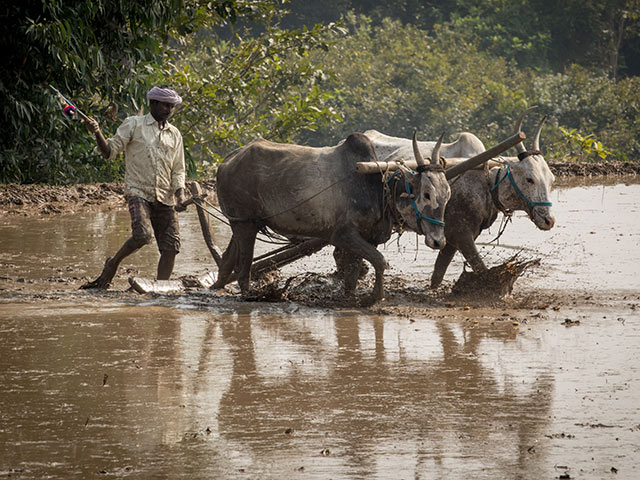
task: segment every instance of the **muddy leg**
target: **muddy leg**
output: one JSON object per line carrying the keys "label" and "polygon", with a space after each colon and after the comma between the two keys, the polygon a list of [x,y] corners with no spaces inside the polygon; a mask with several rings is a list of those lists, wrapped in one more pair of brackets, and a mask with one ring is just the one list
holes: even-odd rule
{"label": "muddy leg", "polygon": [[472,269],[475,273],[479,273],[487,270],[487,268],[483,261],[478,252],[474,241],[472,238],[468,238],[459,243],[459,250],[463,255],[465,259],[470,265]]}
{"label": "muddy leg", "polygon": [[447,243],[443,249],[439,252],[434,266],[434,270],[432,274],[431,281],[431,288],[434,289],[438,287],[441,283],[448,267],[450,264],[457,250],[454,246],[449,243]]}
{"label": "muddy leg", "polygon": [[[334,246],[344,249],[347,253],[354,257],[363,258],[371,263],[375,270],[375,282],[374,289],[370,298],[363,303],[372,304],[380,300],[384,297],[384,271],[388,265],[382,254],[378,251],[376,247],[368,242],[356,231],[348,228],[344,228],[336,231],[333,236],[331,242]],[[350,294],[347,290],[348,285],[345,278],[345,293]]]}
{"label": "muddy leg", "polygon": [[350,256],[346,252],[342,251],[345,254],[341,260],[337,273],[339,278],[342,278],[346,295],[351,296],[355,291],[359,277],[360,264],[362,263],[362,259],[358,258],[350,260],[346,257]]}
{"label": "muddy leg", "polygon": [[250,288],[250,272],[253,259],[253,255],[256,236],[258,231],[257,225],[251,222],[240,222],[231,224],[234,236],[236,237],[237,251],[237,260],[235,268],[238,278],[238,284],[243,294],[248,292]]}
{"label": "muddy leg", "polygon": [[211,288],[216,289],[223,288],[228,282],[232,274],[237,261],[237,244],[234,236],[233,235],[227,247],[222,256],[218,273],[218,279]]}
{"label": "muddy leg", "polygon": [[136,251],[151,241],[151,239],[135,239],[131,236],[122,246],[114,256],[107,259],[103,268],[101,275],[96,279],[81,286],[80,289],[107,289],[115,275],[122,260]]}
{"label": "muddy leg", "polygon": [[344,250],[337,247],[334,250],[333,254],[336,265],[336,272],[335,274],[338,278],[343,279],[347,278],[347,275],[355,275],[356,281],[365,277],[368,271],[368,267],[362,258],[355,258]]}
{"label": "muddy leg", "polygon": [[176,253],[171,251],[162,252],[158,263],[157,272],[157,280],[169,280],[173,270],[175,262]]}

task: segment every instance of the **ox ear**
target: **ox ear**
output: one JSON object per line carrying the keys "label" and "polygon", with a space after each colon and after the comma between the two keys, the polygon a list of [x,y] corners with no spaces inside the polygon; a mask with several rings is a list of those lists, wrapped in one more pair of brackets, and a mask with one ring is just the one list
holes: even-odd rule
{"label": "ox ear", "polygon": [[541,120],[539,124],[533,140],[532,150],[540,152],[540,137],[543,126],[548,117],[545,114]]}
{"label": "ox ear", "polygon": [[[534,106],[530,107],[521,113],[515,124],[514,133],[517,134],[521,132],[522,125],[523,121],[527,114],[534,110],[538,108],[535,104]],[[526,148],[523,143],[524,142],[520,142],[515,146],[518,153],[526,153]]]}

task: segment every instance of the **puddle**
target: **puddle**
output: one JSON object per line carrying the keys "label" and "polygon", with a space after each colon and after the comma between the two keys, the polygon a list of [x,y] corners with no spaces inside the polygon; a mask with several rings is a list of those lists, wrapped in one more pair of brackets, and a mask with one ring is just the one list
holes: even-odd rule
{"label": "puddle", "polygon": [[[552,192],[557,225],[549,232],[539,232],[527,219],[517,216],[496,245],[481,246],[488,264],[498,264],[518,250],[542,263],[516,282],[513,297],[541,290],[559,302],[539,308],[417,308],[398,315],[354,309],[314,309],[291,303],[260,304],[213,298],[208,294],[162,298],[125,293],[127,275],[154,276],[158,254],[147,246],[122,268],[113,291],[100,295],[77,291],[84,278],[98,274],[105,257],[119,247],[130,231],[126,210],[43,218],[13,217],[0,219],[0,478],[376,478],[638,478],[640,447],[640,364],[636,358],[640,343],[640,215],[640,185],[636,183],[561,185]],[[435,255],[420,245],[416,254],[414,237],[406,235],[383,249],[393,268],[389,273],[428,282]],[[200,273],[213,268],[194,211],[180,216],[184,248],[176,265],[176,275]],[[330,272],[333,268],[330,248],[289,267],[284,272]],[[453,282],[463,268],[457,256],[445,280]],[[226,226],[215,227],[222,245],[229,239]],[[497,226],[479,239],[487,243],[497,233]]]}

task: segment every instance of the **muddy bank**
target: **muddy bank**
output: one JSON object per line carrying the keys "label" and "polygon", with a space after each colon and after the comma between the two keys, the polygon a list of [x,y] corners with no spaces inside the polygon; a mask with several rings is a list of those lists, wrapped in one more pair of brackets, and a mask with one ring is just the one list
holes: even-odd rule
{"label": "muddy bank", "polygon": [[[0,184],[0,215],[48,215],[64,213],[69,213],[80,210],[98,207],[108,209],[125,205],[124,192],[124,183],[101,183],[99,184],[83,184],[63,186],[51,185],[34,185]],[[216,182],[212,179],[206,179],[199,182],[207,188],[212,189]]]}
{"label": "muddy bank", "polygon": [[579,177],[611,176],[624,175],[635,175],[640,174],[640,162],[586,162],[582,163],[570,162],[549,162],[549,167],[556,177],[570,177],[574,176]]}
{"label": "muddy bank", "polygon": [[[124,188],[122,183],[102,183],[100,184],[83,184],[66,186],[34,185],[0,184],[0,215],[49,215],[61,213],[69,213],[77,210],[96,207],[112,208],[124,205]],[[586,177],[609,176],[636,175],[640,174],[640,162],[591,162],[589,163],[549,163],[551,170],[558,177]],[[215,178],[199,180],[210,191],[215,190]]]}

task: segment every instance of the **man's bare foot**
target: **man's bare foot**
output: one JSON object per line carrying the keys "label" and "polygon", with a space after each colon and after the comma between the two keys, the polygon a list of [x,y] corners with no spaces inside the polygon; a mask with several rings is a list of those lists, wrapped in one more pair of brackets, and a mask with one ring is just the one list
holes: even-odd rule
{"label": "man's bare foot", "polygon": [[102,272],[100,276],[96,279],[90,282],[83,284],[79,289],[106,289],[109,287],[112,280],[115,275],[117,270],[117,266],[113,266],[111,263],[112,258],[110,256],[106,261]]}

